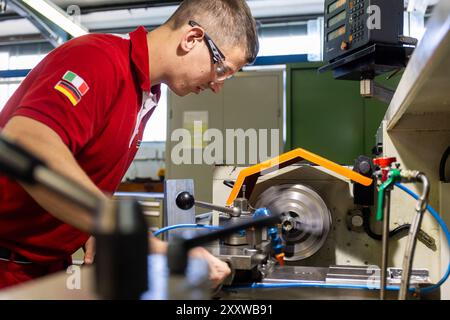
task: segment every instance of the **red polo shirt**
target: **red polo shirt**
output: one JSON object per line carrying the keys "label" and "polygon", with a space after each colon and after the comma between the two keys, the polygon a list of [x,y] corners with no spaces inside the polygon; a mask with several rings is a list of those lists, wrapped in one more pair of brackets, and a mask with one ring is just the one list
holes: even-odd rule
{"label": "red polo shirt", "polygon": [[[46,58],[33,69],[8,102],[0,115],[0,129],[14,116],[25,116],[41,122],[54,130],[68,147],[81,167],[98,187],[109,194],[115,191],[138,150],[145,125],[152,113],[160,96],[160,86],[151,87],[149,75],[149,63],[146,30],[142,26],[127,36],[120,36],[101,34],[91,34],[74,39],[49,53]],[[58,220],[39,206],[19,184],[0,175],[0,247],[5,247],[38,263],[45,263],[67,258],[83,245],[90,236],[75,228]]]}

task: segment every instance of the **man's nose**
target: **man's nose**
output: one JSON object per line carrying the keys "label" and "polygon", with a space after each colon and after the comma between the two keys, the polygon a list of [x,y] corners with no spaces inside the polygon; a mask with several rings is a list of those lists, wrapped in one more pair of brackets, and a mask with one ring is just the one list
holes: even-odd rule
{"label": "man's nose", "polygon": [[222,89],[224,84],[223,82],[212,82],[208,84],[210,85],[209,86],[211,90],[215,93],[219,93]]}

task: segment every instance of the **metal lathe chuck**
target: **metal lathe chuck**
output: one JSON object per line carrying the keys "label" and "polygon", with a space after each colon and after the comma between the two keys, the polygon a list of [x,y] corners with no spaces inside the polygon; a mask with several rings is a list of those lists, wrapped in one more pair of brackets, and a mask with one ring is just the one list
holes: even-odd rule
{"label": "metal lathe chuck", "polygon": [[282,239],[285,245],[285,260],[290,261],[298,261],[309,257],[316,253],[323,245],[329,232],[331,225],[331,213],[322,199],[315,191],[308,187],[300,184],[285,184],[270,187],[260,194],[255,204],[256,208],[266,207],[273,213],[282,214]]}

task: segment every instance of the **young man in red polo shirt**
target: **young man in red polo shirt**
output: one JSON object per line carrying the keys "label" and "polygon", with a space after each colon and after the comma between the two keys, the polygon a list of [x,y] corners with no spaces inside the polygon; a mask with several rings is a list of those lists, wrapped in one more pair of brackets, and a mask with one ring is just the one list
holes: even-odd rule
{"label": "young man in red polo shirt", "polygon": [[[149,33],[142,27],[125,36],[93,34],[74,39],[51,52],[25,79],[0,114],[0,126],[2,133],[19,143],[44,160],[53,169],[67,176],[99,195],[112,194],[116,189],[138,150],[146,123],[157,105],[160,95],[159,84],[164,83],[179,96],[200,92],[206,89],[219,92],[225,79],[256,58],[258,43],[255,22],[244,0],[185,0],[166,23]],[[92,263],[94,256],[94,238],[53,217],[70,209],[35,187],[19,184],[0,175],[0,289],[63,269],[71,263],[70,256],[83,245],[86,249],[85,263]],[[205,249],[197,248],[195,254],[204,257],[210,265],[210,277],[215,287],[231,272],[227,265],[211,255]],[[151,237],[151,246],[154,251],[164,252],[167,245]]]}

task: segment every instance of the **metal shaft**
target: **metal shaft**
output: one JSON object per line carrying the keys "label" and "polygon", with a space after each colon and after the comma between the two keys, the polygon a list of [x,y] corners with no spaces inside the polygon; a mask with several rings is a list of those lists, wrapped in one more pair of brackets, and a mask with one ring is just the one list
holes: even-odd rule
{"label": "metal shaft", "polygon": [[235,214],[236,214],[239,209],[240,212],[240,209],[235,207],[224,207],[201,201],[197,201],[196,199],[195,204],[195,206],[217,211],[234,215]]}
{"label": "metal shaft", "polygon": [[386,189],[385,195],[383,221],[382,247],[382,251],[381,274],[380,297],[383,301],[386,297],[387,273],[389,253],[389,244],[390,222],[390,191]]}
{"label": "metal shaft", "polygon": [[429,180],[424,174],[420,173],[417,175],[417,179],[421,181],[423,185],[423,190],[421,195],[417,203],[416,208],[416,213],[410,227],[409,231],[408,240],[403,261],[403,270],[400,289],[399,296],[399,300],[406,300],[409,286],[415,249],[417,241],[417,237],[419,232],[423,216],[427,206],[430,187]]}

